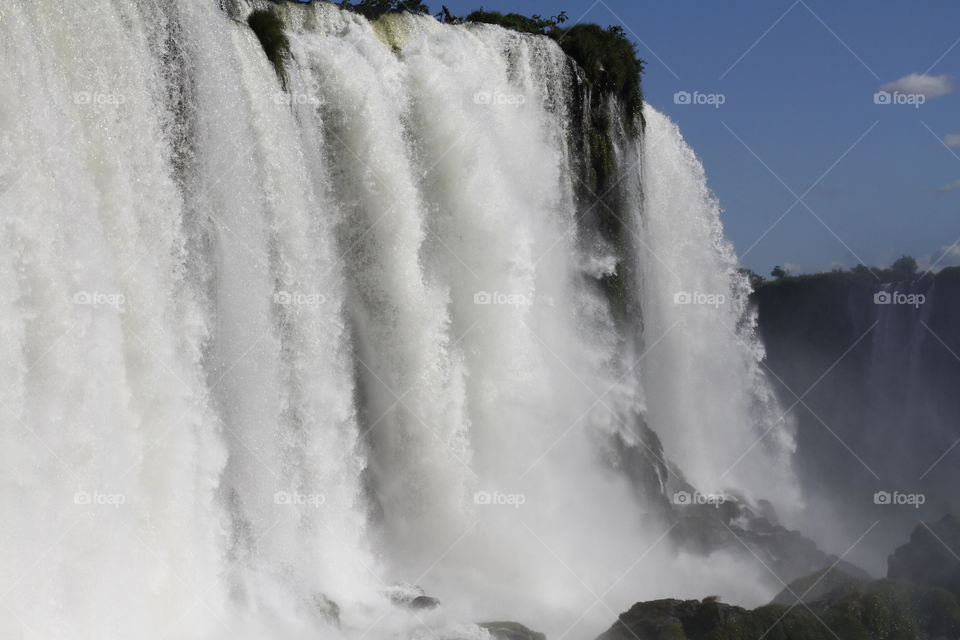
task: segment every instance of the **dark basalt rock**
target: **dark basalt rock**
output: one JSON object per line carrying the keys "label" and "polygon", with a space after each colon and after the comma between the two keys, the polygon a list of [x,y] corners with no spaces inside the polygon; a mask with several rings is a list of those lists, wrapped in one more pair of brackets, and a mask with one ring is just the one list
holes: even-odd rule
{"label": "dark basalt rock", "polygon": [[418,610],[425,609],[432,609],[437,607],[441,604],[438,598],[422,595],[416,597],[407,603],[406,604],[409,608]]}
{"label": "dark basalt rock", "polygon": [[737,621],[747,615],[748,611],[740,607],[721,603],[709,597],[703,601],[666,599],[635,604],[631,609],[620,615],[618,621],[606,632],[596,640],[696,640],[705,639],[711,631]]}
{"label": "dark basalt rock", "polygon": [[[823,569],[792,582],[767,605],[751,610],[718,602],[714,597],[702,601],[669,599],[637,603],[597,640],[755,640],[762,637],[774,640],[945,640],[960,638],[960,561],[948,547],[960,547],[960,519],[948,516],[932,525],[921,524],[914,531],[909,543],[900,547],[890,557],[889,579],[873,580],[863,575],[851,575],[834,567]],[[767,522],[768,533],[780,528]]]}
{"label": "dark basalt rock", "polygon": [[424,610],[433,609],[440,606],[440,599],[426,595],[421,587],[409,584],[397,584],[386,590],[385,594],[395,605],[413,610]]}
{"label": "dark basalt rock", "polygon": [[534,631],[519,623],[510,621],[482,622],[478,626],[486,629],[495,640],[546,640],[546,636],[542,633]]}
{"label": "dark basalt rock", "polygon": [[732,497],[721,505],[689,505],[676,508],[676,515],[679,519],[671,534],[674,541],[684,549],[706,555],[719,550],[745,554],[748,559],[760,558],[782,581],[788,582],[835,565],[836,569],[864,579],[872,577],[859,567],[824,552],[813,542],[800,533],[777,524],[777,518],[770,505],[760,505],[757,510]]}
{"label": "dark basalt rock", "polygon": [[340,616],[340,608],[338,604],[324,594],[319,593],[314,595],[314,603],[317,612],[323,620],[339,628],[341,623]]}
{"label": "dark basalt rock", "polygon": [[888,578],[944,588],[960,597],[960,559],[957,554],[960,553],[960,519],[952,515],[947,515],[938,522],[929,524],[922,523],[915,528],[908,543],[898,548],[888,557]]}
{"label": "dark basalt rock", "polygon": [[[951,593],[939,588],[921,586],[889,580],[867,581],[837,573],[825,578],[822,572],[792,583],[772,604],[750,610],[722,603],[710,598],[703,601],[660,600],[636,604],[597,640],[756,640],[761,637],[777,640],[937,640],[960,637],[960,603]],[[814,589],[799,602],[798,597],[815,584]],[[823,589],[817,581],[822,578],[828,583]]]}

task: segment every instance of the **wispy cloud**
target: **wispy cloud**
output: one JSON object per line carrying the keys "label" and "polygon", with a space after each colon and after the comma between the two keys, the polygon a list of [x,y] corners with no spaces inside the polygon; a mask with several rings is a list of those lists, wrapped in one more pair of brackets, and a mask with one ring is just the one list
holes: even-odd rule
{"label": "wispy cloud", "polygon": [[946,184],[936,189],[937,192],[942,193],[946,193],[960,190],[960,180],[957,180]]}
{"label": "wispy cloud", "polygon": [[944,142],[948,147],[955,148],[960,148],[960,133],[953,133],[947,134],[944,138]]}
{"label": "wispy cloud", "polygon": [[954,88],[953,78],[946,74],[936,76],[919,73],[911,73],[895,81],[886,83],[880,87],[880,91],[895,92],[906,94],[917,94],[922,95],[929,99],[940,97],[953,92]]}
{"label": "wispy cloud", "polygon": [[931,271],[935,273],[947,267],[954,266],[960,266],[960,243],[956,243],[952,245],[942,247],[930,255],[923,256],[918,259],[918,265],[922,271]]}

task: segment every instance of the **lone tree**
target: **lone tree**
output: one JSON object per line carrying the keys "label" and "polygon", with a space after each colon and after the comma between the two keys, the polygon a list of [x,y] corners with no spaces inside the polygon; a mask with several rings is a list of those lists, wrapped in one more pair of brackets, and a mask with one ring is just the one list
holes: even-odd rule
{"label": "lone tree", "polygon": [[771,276],[778,279],[785,277],[788,275],[786,270],[782,267],[778,265],[773,268],[771,272]]}
{"label": "lone tree", "polygon": [[891,269],[893,278],[898,281],[905,281],[912,280],[916,277],[918,270],[918,266],[916,260],[912,257],[904,255],[892,264]]}

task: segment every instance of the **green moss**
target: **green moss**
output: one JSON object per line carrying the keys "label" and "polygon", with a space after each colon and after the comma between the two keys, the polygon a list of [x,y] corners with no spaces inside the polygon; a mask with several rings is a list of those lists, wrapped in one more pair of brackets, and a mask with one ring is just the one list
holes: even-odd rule
{"label": "green moss", "polygon": [[628,292],[624,266],[620,263],[618,263],[614,272],[609,274],[604,274],[600,280],[600,285],[609,304],[615,320],[618,322],[625,322],[628,318],[629,297]]}
{"label": "green moss", "polygon": [[403,44],[407,39],[409,35],[409,30],[406,22],[397,13],[392,13],[383,15],[372,22],[374,30],[380,40],[394,51],[394,53],[399,54]]}
{"label": "green moss", "polygon": [[249,26],[253,30],[282,83],[286,86],[286,75],[284,64],[289,55],[289,41],[284,31],[284,24],[282,18],[272,10],[256,10],[251,13],[247,21]]}
{"label": "green moss", "polygon": [[590,183],[594,192],[601,192],[611,181],[616,175],[618,169],[614,147],[609,129],[595,128],[588,132],[590,144]]}

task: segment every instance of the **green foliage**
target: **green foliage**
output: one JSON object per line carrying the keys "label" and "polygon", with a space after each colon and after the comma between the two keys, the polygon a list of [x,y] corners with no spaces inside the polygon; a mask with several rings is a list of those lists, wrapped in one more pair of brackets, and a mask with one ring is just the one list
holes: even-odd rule
{"label": "green foliage", "polygon": [[749,269],[742,267],[738,268],[739,273],[747,278],[754,289],[766,282],[766,278]]}
{"label": "green foliage", "polygon": [[596,127],[589,132],[590,146],[590,182],[595,192],[599,192],[614,179],[618,170],[613,142],[609,133],[609,124],[603,127]]}
{"label": "green foliage", "polygon": [[341,0],[340,8],[351,10],[372,20],[389,13],[409,12],[423,14],[430,14],[430,8],[423,2],[419,0]]}
{"label": "green foliage", "polygon": [[285,33],[283,20],[274,12],[270,10],[256,10],[251,13],[247,20],[248,24],[256,35],[268,58],[273,65],[282,83],[286,85],[286,77],[284,64],[289,54],[289,41]]}
{"label": "green foliage", "polygon": [[[771,271],[771,275],[778,280],[765,282],[766,286],[772,286],[782,282],[805,282],[826,277],[842,282],[866,284],[886,284],[910,281],[919,277],[932,275],[925,272],[921,275],[915,259],[909,256],[903,256],[892,264],[891,268],[870,267],[860,264],[848,270],[836,269],[832,272],[811,274],[792,275],[781,266],[777,266]],[[941,273],[949,270],[944,269]]]}
{"label": "green foliage", "polygon": [[605,28],[595,24],[579,24],[566,28],[559,26],[567,21],[566,12],[546,19],[540,15],[526,16],[515,13],[504,14],[494,11],[481,10],[468,14],[466,21],[495,24],[518,32],[548,36],[556,40],[558,44],[583,70],[587,80],[596,91],[598,98],[607,95],[615,96],[623,107],[626,122],[632,128],[635,121],[641,116],[642,104],[641,77],[644,70],[644,61],[638,58],[635,46],[628,38],[622,27],[616,26]]}
{"label": "green foliage", "polygon": [[918,266],[916,260],[912,257],[904,255],[893,263],[890,270],[893,276],[899,281],[905,281],[912,280],[916,275],[918,271]]}
{"label": "green foliage", "polygon": [[585,73],[589,82],[602,93],[616,96],[624,108],[627,124],[631,123],[640,116],[642,105],[641,78],[644,68],[644,61],[638,58],[634,44],[628,38],[621,26],[612,26],[605,29],[596,24],[579,24],[567,29],[555,28],[551,33],[563,50],[578,63]]}
{"label": "green foliage", "polygon": [[466,22],[477,22],[497,25],[517,32],[541,35],[551,35],[552,29],[567,21],[566,12],[562,12],[557,16],[546,18],[536,14],[528,17],[517,13],[503,14],[499,12],[480,9],[469,14],[466,18]]}

